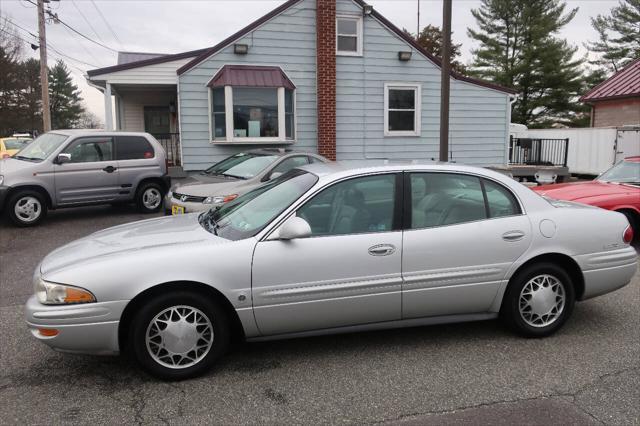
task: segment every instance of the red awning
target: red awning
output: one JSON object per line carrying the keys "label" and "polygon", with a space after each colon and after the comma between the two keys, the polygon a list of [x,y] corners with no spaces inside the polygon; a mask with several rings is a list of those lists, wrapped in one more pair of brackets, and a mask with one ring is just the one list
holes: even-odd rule
{"label": "red awning", "polygon": [[228,65],[225,65],[214,77],[208,84],[209,87],[238,86],[253,87],[283,87],[289,89],[295,89],[295,86],[279,67],[269,66]]}

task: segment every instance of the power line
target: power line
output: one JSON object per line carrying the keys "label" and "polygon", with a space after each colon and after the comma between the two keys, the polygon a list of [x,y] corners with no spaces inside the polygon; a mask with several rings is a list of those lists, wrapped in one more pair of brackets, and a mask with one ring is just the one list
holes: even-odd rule
{"label": "power line", "polygon": [[91,29],[98,39],[102,42],[104,42],[105,41],[101,38],[96,30],[80,9],[75,1],[76,0],[71,0],[71,1],[73,5],[80,15]]}
{"label": "power line", "polygon": [[[62,24],[64,26],[78,35],[84,38],[93,43],[113,52],[118,53],[118,50],[110,47],[104,44],[93,39],[79,31],[74,28],[62,20],[55,14],[49,11],[47,11],[48,16],[56,21],[55,22]],[[36,5],[36,3],[32,0],[24,0],[30,3]]]}
{"label": "power line", "polygon": [[118,43],[121,49],[124,50],[123,45],[121,41],[101,11],[98,7],[94,0],[90,0],[92,4],[111,33],[115,39]]}
{"label": "power line", "polygon": [[[85,65],[96,68],[100,67],[84,61],[80,60],[62,52],[58,49],[50,42],[47,42],[48,47],[55,51],[60,55],[65,57],[69,59]],[[36,38],[38,37],[35,34],[23,27],[17,24],[10,19],[6,19],[7,22],[13,25],[17,28],[23,31]],[[28,42],[17,35],[15,35],[23,41]],[[95,56],[94,59],[98,59]]]}
{"label": "power line", "polygon": [[[98,66],[91,64],[73,57],[66,54],[53,47],[51,43],[48,43],[48,47],[62,57],[63,57],[81,64],[96,68],[100,68]],[[20,36],[16,34],[11,33],[1,28],[0,27],[0,31],[2,31],[9,35],[17,37],[17,38],[30,46],[35,44],[26,40]],[[25,31],[27,30],[22,30]],[[74,64],[69,64],[72,65]]]}

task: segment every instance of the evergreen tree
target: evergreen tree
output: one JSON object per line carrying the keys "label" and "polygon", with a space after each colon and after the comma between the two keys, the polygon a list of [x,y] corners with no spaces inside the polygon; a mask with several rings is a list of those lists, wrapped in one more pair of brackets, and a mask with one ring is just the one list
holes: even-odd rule
{"label": "evergreen tree", "polygon": [[42,132],[43,122],[42,124],[41,101],[40,65],[38,60],[31,58],[20,64],[21,71],[20,74],[20,128],[25,131],[33,131]]}
{"label": "evergreen tree", "polygon": [[19,92],[20,88],[19,77],[20,73],[19,66],[19,59],[21,55],[21,51],[19,40],[14,31],[11,30],[5,20],[0,20],[0,138],[11,134],[17,130],[16,121],[19,115],[17,109],[19,102]]}
{"label": "evergreen tree", "polygon": [[560,0],[482,0],[480,8],[471,11],[478,24],[478,30],[468,28],[468,35],[480,43],[480,47],[472,51],[474,58],[472,65],[473,74],[517,90],[519,95],[512,112],[512,121],[532,127],[546,126],[552,123],[570,124],[582,107],[577,100],[583,88],[581,66],[583,61],[573,57],[577,49],[555,35],[574,18],[578,8],[565,12],[566,4]]}
{"label": "evergreen tree", "polygon": [[588,49],[601,54],[600,58],[591,63],[602,66],[611,72],[618,71],[635,58],[640,58],[640,0],[624,0],[611,10],[610,16],[599,15],[591,20],[592,27],[599,33],[599,41],[585,44]]}
{"label": "evergreen tree", "polygon": [[[440,27],[429,24],[423,28],[417,37],[405,29],[404,32],[414,38],[418,44],[424,48],[429,53],[438,58],[442,58],[442,50],[443,36]],[[454,70],[463,74],[466,72],[465,66],[457,60],[461,55],[461,48],[462,44],[455,44],[452,39],[451,48],[451,65]]]}
{"label": "evergreen tree", "polygon": [[80,118],[81,114],[84,110],[81,103],[82,99],[77,86],[73,82],[69,71],[63,61],[59,60],[52,69],[49,70],[49,88],[51,119],[51,125],[52,129],[64,129],[73,128]]}

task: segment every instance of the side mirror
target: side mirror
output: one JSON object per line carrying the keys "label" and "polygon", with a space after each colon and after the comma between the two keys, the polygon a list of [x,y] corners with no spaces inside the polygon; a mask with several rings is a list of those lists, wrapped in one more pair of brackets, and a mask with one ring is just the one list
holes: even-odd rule
{"label": "side mirror", "polygon": [[56,159],[56,163],[58,164],[62,164],[67,163],[71,161],[71,154],[65,153],[59,153]]}
{"label": "side mirror", "polygon": [[299,217],[294,216],[288,220],[280,227],[279,231],[275,234],[273,239],[290,240],[310,237],[312,233],[309,223],[305,220]]}
{"label": "side mirror", "polygon": [[281,172],[274,172],[269,176],[269,180],[272,180],[277,178],[283,175],[283,173]]}

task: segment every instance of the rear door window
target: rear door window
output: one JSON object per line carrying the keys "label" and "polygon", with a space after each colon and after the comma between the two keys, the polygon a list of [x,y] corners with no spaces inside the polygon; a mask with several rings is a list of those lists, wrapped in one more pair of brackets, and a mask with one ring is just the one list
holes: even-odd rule
{"label": "rear door window", "polygon": [[116,159],[121,160],[149,159],[154,157],[155,153],[153,148],[146,138],[139,136],[118,136],[116,139]]}

